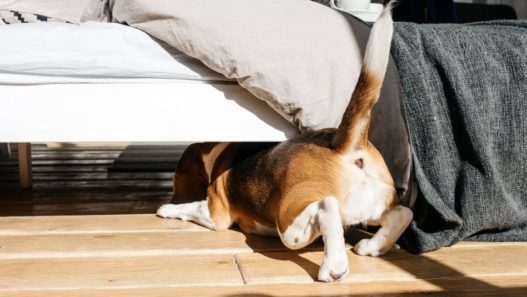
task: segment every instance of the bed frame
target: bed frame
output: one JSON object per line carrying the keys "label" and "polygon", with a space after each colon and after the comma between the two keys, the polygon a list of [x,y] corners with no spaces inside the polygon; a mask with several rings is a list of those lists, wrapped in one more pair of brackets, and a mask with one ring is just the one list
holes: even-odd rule
{"label": "bed frame", "polygon": [[297,134],[296,128],[275,112],[265,103],[257,99],[237,84],[227,83],[206,84],[192,81],[155,81],[149,82],[129,83],[89,84],[10,85],[0,85],[0,143],[18,143],[20,182],[22,188],[31,188],[31,143],[54,142],[192,142],[215,141],[283,141]]}

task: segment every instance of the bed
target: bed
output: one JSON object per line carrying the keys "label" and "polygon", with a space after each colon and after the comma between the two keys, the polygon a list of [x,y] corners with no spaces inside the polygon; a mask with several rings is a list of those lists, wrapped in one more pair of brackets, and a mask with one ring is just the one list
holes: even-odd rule
{"label": "bed", "polygon": [[[115,24],[89,24],[95,15],[80,11],[68,22],[82,25],[62,24],[77,31],[90,26],[111,28],[79,39],[79,33],[53,41],[55,30],[40,30],[37,34],[13,33],[11,39],[1,35],[0,60],[0,142],[22,143],[19,150],[24,186],[30,186],[30,154],[26,143],[45,141],[171,141],[282,141],[301,131],[338,126],[359,76],[362,55],[369,32],[369,26],[350,16],[307,0],[156,0],[75,0],[76,4],[91,4],[89,11],[110,12],[100,19]],[[527,129],[525,95],[527,91],[527,22],[498,22],[467,25],[424,25],[401,23],[394,25],[392,56],[379,100],[372,113],[369,138],[385,159],[404,204],[414,209],[414,220],[403,236],[400,244],[418,254],[466,239],[485,240],[527,240],[527,212],[525,180],[527,169],[525,138]],[[65,15],[55,11],[74,0],[18,0],[9,2],[20,9],[47,8],[50,16],[58,18]],[[53,53],[44,56],[43,45],[56,49]],[[93,40],[95,52],[90,52],[84,43]],[[4,53],[10,48],[12,57],[23,55],[19,62]],[[109,55],[109,45],[118,45],[113,55]],[[15,20],[25,19],[25,15],[12,13]],[[111,34],[123,31],[128,32],[119,38]],[[42,64],[49,57],[52,65]]]}
{"label": "bed", "polygon": [[[0,38],[5,42],[0,49],[0,106],[0,142],[29,143],[33,142],[136,141],[144,142],[257,141],[282,141],[302,131],[338,126],[360,71],[362,55],[370,26],[350,16],[305,0],[256,2],[233,0],[222,1],[171,2],[167,10],[162,2],[150,7],[149,2],[76,0],[76,5],[60,0],[43,3],[33,0],[11,1],[6,11],[0,6],[0,18],[8,26],[0,26]],[[392,123],[388,128],[373,124],[371,138],[385,155],[400,188],[407,189],[407,173],[409,169],[408,139],[400,136],[405,129],[401,112],[397,107],[398,85],[392,63],[389,78],[373,118],[389,118]],[[30,158],[26,144],[20,146],[23,179],[28,180]],[[46,21],[26,24],[27,20],[42,20]],[[54,17],[52,22],[38,13]]]}

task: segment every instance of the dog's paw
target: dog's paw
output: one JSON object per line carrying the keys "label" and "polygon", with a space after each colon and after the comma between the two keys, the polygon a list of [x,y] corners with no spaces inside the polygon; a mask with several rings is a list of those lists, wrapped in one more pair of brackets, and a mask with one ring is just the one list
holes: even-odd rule
{"label": "dog's paw", "polygon": [[369,239],[363,239],[355,245],[353,251],[357,254],[363,256],[374,256],[374,257],[383,255],[391,248],[384,248],[380,246],[373,241]]}
{"label": "dog's paw", "polygon": [[325,257],[321,266],[319,270],[318,277],[318,281],[326,282],[339,281],[346,277],[349,272],[348,258],[345,252],[343,252],[336,256],[329,257]]}
{"label": "dog's paw", "polygon": [[171,204],[165,204],[158,208],[156,215],[163,218],[179,218],[178,213],[178,209],[177,205]]}

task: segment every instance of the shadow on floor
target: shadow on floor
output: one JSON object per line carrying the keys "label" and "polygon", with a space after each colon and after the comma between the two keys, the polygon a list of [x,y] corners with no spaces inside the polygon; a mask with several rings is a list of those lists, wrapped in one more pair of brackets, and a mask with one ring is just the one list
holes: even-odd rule
{"label": "shadow on floor", "polygon": [[[424,280],[429,283],[440,289],[440,291],[434,290],[424,290],[417,288],[408,292],[402,293],[358,294],[351,293],[337,296],[519,296],[527,296],[527,286],[508,288],[499,287],[479,279],[466,275],[451,267],[428,257],[424,254],[418,255],[412,254],[402,249],[393,249],[387,254],[381,257],[381,259],[407,272],[419,280]],[[270,251],[261,251],[261,239],[257,239],[258,235],[247,235],[246,243],[257,252],[273,260],[292,262],[300,267],[316,282],[320,265],[302,256],[307,252],[315,250],[323,251],[323,243],[320,239],[305,249],[295,251],[291,250],[284,253],[282,245],[282,253],[274,253]],[[356,244],[360,239],[369,237],[368,233],[361,231],[356,231],[347,233],[347,243]],[[259,296],[274,296],[276,295],[248,294],[240,295],[228,295],[232,297]],[[318,292],[312,296],[336,296],[331,294],[325,295]],[[353,287],[353,283],[346,283],[342,285]],[[353,263],[350,263],[350,270],[353,274]],[[271,239],[278,241],[278,239]]]}

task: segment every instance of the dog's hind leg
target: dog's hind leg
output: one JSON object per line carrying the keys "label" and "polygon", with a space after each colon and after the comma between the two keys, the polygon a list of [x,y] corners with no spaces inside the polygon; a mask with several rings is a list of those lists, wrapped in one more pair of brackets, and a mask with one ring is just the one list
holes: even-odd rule
{"label": "dog's hind leg", "polygon": [[413,217],[413,212],[408,208],[400,205],[388,210],[381,216],[380,221],[372,225],[381,225],[381,229],[380,227],[371,239],[364,239],[355,245],[354,252],[360,255],[379,256],[388,252],[411,222]]}
{"label": "dog's hind leg", "polygon": [[176,218],[185,221],[191,221],[210,229],[214,230],[215,228],[214,222],[211,219],[207,202],[207,200],[181,204],[167,204],[163,205],[159,208],[157,212],[157,216],[164,218]]}
{"label": "dog's hind leg", "polygon": [[322,234],[324,242],[324,257],[323,262],[319,270],[318,279],[325,282],[340,280],[348,274],[348,258],[346,252],[343,229],[338,200],[334,197],[329,196],[311,203],[301,211],[282,233],[279,227],[279,234],[283,243],[288,247],[292,249],[298,249],[306,246]]}

